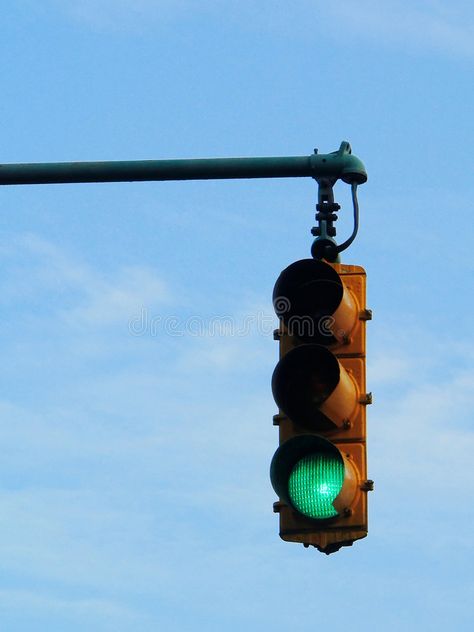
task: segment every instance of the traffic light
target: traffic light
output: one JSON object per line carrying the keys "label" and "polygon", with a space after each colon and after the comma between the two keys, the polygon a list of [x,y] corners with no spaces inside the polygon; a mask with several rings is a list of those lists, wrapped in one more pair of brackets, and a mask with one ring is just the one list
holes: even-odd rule
{"label": "traffic light", "polygon": [[279,329],[275,331],[275,339],[279,340],[280,358],[272,376],[272,391],[280,412],[274,417],[274,424],[279,426],[279,446],[271,462],[271,482],[280,499],[273,507],[280,517],[280,535],[283,540],[311,545],[328,554],[367,535],[367,494],[374,482],[367,480],[366,455],[366,405],[371,403],[371,395],[365,391],[365,321],[372,317],[365,304],[366,275],[362,267],[337,263],[331,264],[315,259],[305,259],[293,263],[281,273],[275,285],[273,297],[274,308],[280,319]]}

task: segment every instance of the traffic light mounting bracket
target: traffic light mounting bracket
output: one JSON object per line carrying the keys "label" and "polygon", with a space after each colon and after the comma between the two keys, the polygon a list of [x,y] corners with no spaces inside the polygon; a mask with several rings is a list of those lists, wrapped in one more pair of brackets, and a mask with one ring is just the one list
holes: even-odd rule
{"label": "traffic light mounting bracket", "polygon": [[318,184],[318,202],[316,206],[317,213],[314,218],[318,221],[318,226],[311,228],[312,235],[316,237],[311,248],[311,253],[314,259],[324,259],[332,263],[340,262],[339,254],[351,245],[357,235],[359,222],[359,210],[357,196],[357,182],[353,181],[351,184],[354,218],[354,226],[351,236],[345,241],[338,246],[335,240],[336,228],[333,223],[338,219],[337,213],[341,208],[339,204],[334,201],[334,196],[333,187],[338,179],[325,177],[323,178],[315,178]]}

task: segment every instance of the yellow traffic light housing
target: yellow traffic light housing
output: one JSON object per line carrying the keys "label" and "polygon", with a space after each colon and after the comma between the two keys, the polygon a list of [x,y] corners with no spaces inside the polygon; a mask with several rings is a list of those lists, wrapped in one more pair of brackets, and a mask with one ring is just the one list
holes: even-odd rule
{"label": "yellow traffic light housing", "polygon": [[280,319],[280,328],[274,333],[280,344],[280,358],[272,378],[272,391],[280,413],[274,417],[274,423],[279,426],[280,445],[271,463],[271,482],[280,499],[273,507],[280,516],[280,535],[282,539],[315,546],[324,553],[330,553],[367,535],[367,493],[372,487],[372,481],[367,480],[366,453],[366,405],[372,401],[365,384],[365,323],[371,316],[365,305],[365,271],[359,266],[328,263],[313,259],[305,259],[292,264],[282,272],[275,285],[273,298],[275,310]]}

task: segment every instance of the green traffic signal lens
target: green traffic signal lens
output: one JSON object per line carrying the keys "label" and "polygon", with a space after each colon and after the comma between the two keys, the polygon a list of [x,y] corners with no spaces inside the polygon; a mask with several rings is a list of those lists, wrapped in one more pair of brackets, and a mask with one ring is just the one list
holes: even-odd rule
{"label": "green traffic signal lens", "polygon": [[335,499],[341,491],[344,481],[345,470],[343,460],[335,454],[322,451],[307,455],[296,463],[290,474],[288,482],[288,493],[293,506],[302,514],[314,519],[325,519],[334,517],[338,514],[333,505]]}

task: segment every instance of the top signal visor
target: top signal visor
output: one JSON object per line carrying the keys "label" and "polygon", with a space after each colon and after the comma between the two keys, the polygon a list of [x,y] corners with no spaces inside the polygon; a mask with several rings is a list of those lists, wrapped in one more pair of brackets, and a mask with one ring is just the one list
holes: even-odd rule
{"label": "top signal visor", "polygon": [[363,355],[365,348],[365,329],[363,321],[371,317],[365,308],[365,270],[359,266],[339,264],[331,264],[315,259],[303,259],[292,264],[282,271],[274,287],[273,300],[274,308],[289,336],[299,341],[316,343],[337,350],[338,355]]}

